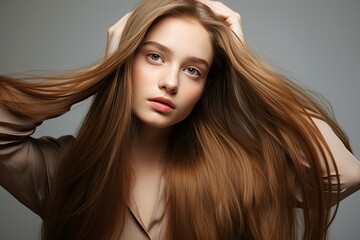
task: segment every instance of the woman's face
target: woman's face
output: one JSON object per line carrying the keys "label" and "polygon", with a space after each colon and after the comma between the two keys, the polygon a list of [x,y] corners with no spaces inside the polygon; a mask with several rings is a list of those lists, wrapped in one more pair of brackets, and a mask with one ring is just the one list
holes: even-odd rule
{"label": "woman's face", "polygon": [[203,92],[208,72],[212,62],[213,54],[213,49],[210,36],[206,29],[195,20],[188,18],[183,18],[168,17],[157,23],[147,34],[142,44],[135,55],[132,75],[133,81],[133,110],[140,121],[152,127],[163,128],[171,126],[185,119],[190,113],[197,102],[200,98]]}

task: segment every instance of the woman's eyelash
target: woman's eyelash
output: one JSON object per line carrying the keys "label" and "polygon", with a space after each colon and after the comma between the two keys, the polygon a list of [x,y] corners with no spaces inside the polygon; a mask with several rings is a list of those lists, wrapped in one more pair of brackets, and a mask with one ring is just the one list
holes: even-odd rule
{"label": "woman's eyelash", "polygon": [[185,69],[186,72],[191,75],[196,77],[200,77],[201,73],[199,70],[193,67],[189,67]]}
{"label": "woman's eyelash", "polygon": [[[201,75],[201,71],[196,68],[192,67],[189,67],[184,69],[184,71],[188,74],[195,77],[200,77]],[[162,63],[163,61],[162,56],[160,54],[154,53],[149,53],[145,56],[147,56],[147,58],[154,62],[159,62],[159,59]]]}
{"label": "woman's eyelash", "polygon": [[154,53],[151,53],[147,54],[147,56],[151,61],[158,62],[160,60],[162,60],[162,58],[160,54]]}

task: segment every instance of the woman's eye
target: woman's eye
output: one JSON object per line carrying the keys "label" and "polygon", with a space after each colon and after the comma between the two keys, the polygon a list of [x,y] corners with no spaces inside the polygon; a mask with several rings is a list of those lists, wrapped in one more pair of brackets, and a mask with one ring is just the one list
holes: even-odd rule
{"label": "woman's eye", "polygon": [[200,71],[195,68],[189,67],[191,68],[186,68],[185,71],[186,72],[191,75],[197,77],[201,76],[200,75]]}
{"label": "woman's eye", "polygon": [[151,61],[158,62],[162,62],[161,56],[159,54],[153,53],[148,54],[147,56]]}

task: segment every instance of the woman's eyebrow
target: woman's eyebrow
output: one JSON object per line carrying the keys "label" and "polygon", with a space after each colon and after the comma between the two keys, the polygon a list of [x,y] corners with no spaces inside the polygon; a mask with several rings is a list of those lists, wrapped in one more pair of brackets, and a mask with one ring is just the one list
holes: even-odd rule
{"label": "woman's eyebrow", "polygon": [[208,68],[209,70],[209,64],[206,60],[196,57],[188,57],[187,60],[196,64],[200,64],[205,66],[207,70]]}
{"label": "woman's eyebrow", "polygon": [[167,47],[166,46],[154,41],[147,41],[143,43],[142,46],[153,46],[157,48],[161,51],[166,53],[172,55],[172,51]]}
{"label": "woman's eyebrow", "polygon": [[[154,41],[147,41],[143,43],[142,42],[142,47],[151,46],[153,46],[157,48],[161,51],[167,54],[172,55],[173,55],[173,52],[166,46]],[[187,60],[193,62],[197,64],[201,64],[205,66],[208,70],[209,66],[209,63],[205,60],[204,59],[193,56],[189,56],[191,57],[187,57]]]}

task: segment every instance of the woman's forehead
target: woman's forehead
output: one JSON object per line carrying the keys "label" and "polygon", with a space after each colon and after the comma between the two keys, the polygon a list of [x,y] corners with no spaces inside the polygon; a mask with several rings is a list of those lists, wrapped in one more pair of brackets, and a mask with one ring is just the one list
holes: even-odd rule
{"label": "woman's forehead", "polygon": [[211,62],[213,55],[213,45],[212,40],[208,31],[195,19],[188,17],[181,18],[179,17],[168,17],[161,20],[151,27],[145,37],[144,42],[156,42],[162,45],[175,52],[175,53],[190,54],[195,57],[204,59],[209,62]]}

